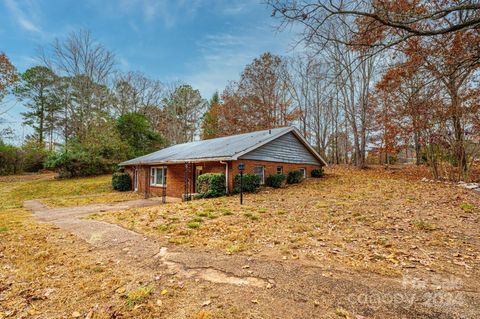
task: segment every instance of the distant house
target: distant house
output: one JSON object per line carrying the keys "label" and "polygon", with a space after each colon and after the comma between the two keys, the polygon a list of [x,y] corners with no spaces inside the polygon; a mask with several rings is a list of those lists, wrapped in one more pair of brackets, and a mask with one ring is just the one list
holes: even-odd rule
{"label": "distant house", "polygon": [[308,143],[295,127],[284,127],[231,136],[224,137],[175,145],[119,164],[132,177],[134,191],[144,192],[146,196],[187,197],[196,192],[196,181],[199,175],[206,173],[225,173],[227,194],[232,191],[234,176],[239,173],[238,166],[242,162],[245,166],[244,172],[259,175],[263,183],[268,175],[282,172],[287,173],[293,170],[301,170],[306,178],[313,169],[322,167],[327,164],[321,157]]}

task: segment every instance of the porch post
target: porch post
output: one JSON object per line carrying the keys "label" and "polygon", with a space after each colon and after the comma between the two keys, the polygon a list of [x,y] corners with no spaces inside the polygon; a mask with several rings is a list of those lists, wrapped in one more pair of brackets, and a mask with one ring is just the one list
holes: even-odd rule
{"label": "porch post", "polygon": [[149,186],[150,168],[147,166],[145,166],[144,173],[145,171],[145,176],[144,193],[144,197],[145,199],[149,198]]}

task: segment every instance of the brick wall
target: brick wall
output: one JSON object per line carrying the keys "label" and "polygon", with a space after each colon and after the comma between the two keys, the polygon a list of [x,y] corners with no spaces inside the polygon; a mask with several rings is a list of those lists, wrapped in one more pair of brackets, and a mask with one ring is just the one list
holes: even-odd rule
{"label": "brick wall", "polygon": [[283,173],[286,174],[291,171],[298,170],[301,168],[305,168],[307,178],[310,177],[311,170],[320,168],[322,165],[302,164],[294,164],[277,162],[273,162],[252,160],[239,160],[230,162],[229,169],[229,190],[232,191],[233,189],[233,184],[234,176],[239,173],[238,166],[241,162],[245,165],[244,174],[254,174],[254,166],[263,166],[264,170],[265,178],[269,176],[277,173],[277,167],[282,165],[283,169]]}
{"label": "brick wall", "polygon": [[[291,171],[303,168],[307,170],[307,177],[310,177],[311,170],[322,167],[320,165],[302,164],[296,164],[250,160],[242,160],[240,161],[230,161],[228,165],[228,183],[230,193],[233,189],[233,180],[235,175],[239,173],[238,166],[240,162],[245,164],[245,169],[244,173],[249,174],[253,174],[255,166],[263,166],[265,171],[265,176],[276,174],[278,166],[282,166],[285,174]],[[185,189],[184,178],[184,164],[168,164],[167,167],[167,181],[166,196],[173,197],[182,197]],[[138,186],[138,191],[140,194],[145,193],[146,186],[150,196],[162,196],[163,189],[161,187],[150,185],[150,166],[141,166],[137,168],[139,181]],[[196,163],[191,165],[191,175],[192,187],[191,192],[194,193],[194,188],[193,190],[195,169],[196,166],[202,166],[202,173],[225,173],[225,165],[218,162],[205,162],[203,163]],[[130,175],[133,182],[135,167],[125,167],[125,171]],[[152,166],[155,167],[162,167],[160,166]]]}

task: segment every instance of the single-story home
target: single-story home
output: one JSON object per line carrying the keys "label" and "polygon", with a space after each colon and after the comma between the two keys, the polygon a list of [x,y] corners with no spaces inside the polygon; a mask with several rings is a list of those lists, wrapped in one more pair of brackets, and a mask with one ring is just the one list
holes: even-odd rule
{"label": "single-story home", "polygon": [[320,168],[326,164],[325,160],[313,149],[297,129],[293,127],[284,127],[236,135],[175,145],[119,164],[131,176],[133,183],[133,190],[144,193],[146,197],[155,196],[186,198],[197,192],[196,187],[196,181],[199,175],[206,173],[224,173],[226,181],[226,192],[230,193],[233,189],[234,176],[239,173],[238,164],[244,163],[244,173],[259,175],[263,183],[269,174],[284,173],[294,170],[299,170],[303,172],[305,178],[309,177],[311,170]]}

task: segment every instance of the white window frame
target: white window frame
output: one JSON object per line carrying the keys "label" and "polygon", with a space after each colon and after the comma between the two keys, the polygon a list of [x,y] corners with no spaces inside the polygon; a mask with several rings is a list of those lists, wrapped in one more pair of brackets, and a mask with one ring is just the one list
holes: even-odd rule
{"label": "white window frame", "polygon": [[[165,187],[166,185],[166,179],[167,167],[151,167],[150,172],[150,185],[152,186]],[[162,175],[163,179],[162,183],[158,183],[157,178],[157,170],[160,170],[158,169],[162,170]]]}
{"label": "white window frame", "polygon": [[299,169],[302,173],[303,170],[303,178],[307,178],[307,172],[306,168],[303,167]]}
{"label": "white window frame", "polygon": [[258,168],[261,168],[262,169],[261,182],[262,185],[265,184],[265,167],[263,166],[255,166],[253,172],[255,173],[253,174],[259,175],[254,171]]}
{"label": "white window frame", "polygon": [[277,170],[276,173],[279,174],[283,174],[283,166],[277,166]]}

